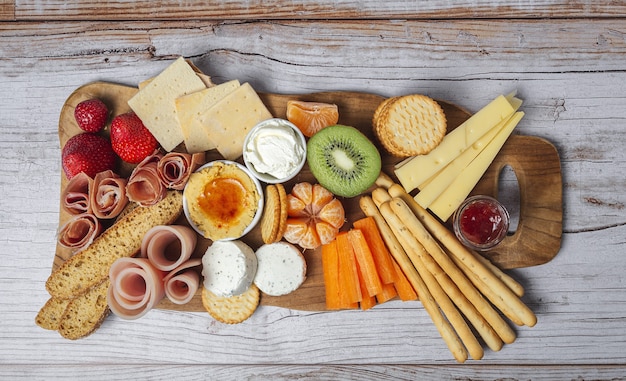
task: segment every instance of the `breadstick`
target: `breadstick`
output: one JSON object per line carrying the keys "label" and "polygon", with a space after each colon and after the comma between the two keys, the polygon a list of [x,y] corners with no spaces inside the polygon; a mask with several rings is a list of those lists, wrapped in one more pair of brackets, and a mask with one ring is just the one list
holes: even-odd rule
{"label": "breadstick", "polygon": [[372,198],[376,206],[379,208],[381,204],[391,199],[391,197],[385,188],[380,187],[375,189],[372,192]]}
{"label": "breadstick", "polygon": [[[423,248],[404,226],[400,218],[394,213],[388,202],[384,202],[379,208],[381,213],[396,236],[399,242],[401,243],[424,283],[419,291],[422,302],[426,309],[425,299],[434,304],[433,308],[438,305],[441,310],[437,309],[438,313],[431,317],[438,328],[443,327],[453,332],[440,332],[446,343],[451,339],[449,335],[453,335],[461,340],[473,358],[478,359],[482,357],[482,348],[473,334],[465,321],[433,276],[426,269],[419,257],[419,250]],[[459,348],[455,347],[452,351],[455,356],[456,351],[465,350],[463,347]],[[447,317],[447,321],[443,316]]]}
{"label": "breadstick", "polygon": [[448,296],[466,317],[491,350],[498,351],[503,347],[503,341],[471,302],[467,298],[452,280],[445,271],[443,271],[437,262],[423,248],[422,244],[419,252],[419,256],[423,264],[436,280]]}
{"label": "breadstick", "polygon": [[[417,286],[419,275],[402,247],[379,211],[378,208],[370,196],[362,196],[359,201],[360,207],[364,214],[373,218],[388,249],[415,290],[417,290]],[[418,299],[420,296],[418,293]]]}
{"label": "breadstick", "polygon": [[394,213],[400,218],[409,230],[424,247],[427,251],[453,281],[467,298],[476,308],[485,319],[498,334],[504,342],[508,344],[513,342],[516,337],[515,333],[492,306],[484,298],[467,278],[464,274],[445,253],[430,234],[413,213],[406,203],[400,198],[393,198],[389,204]]}
{"label": "breadstick", "polygon": [[[495,305],[494,300],[497,302],[498,297],[493,290],[488,287],[483,280],[476,276],[476,274],[468,269],[465,264],[456,257],[450,254],[448,249],[444,249],[448,255],[454,262],[466,275],[470,280],[483,295]],[[523,323],[511,309],[505,304],[500,304],[499,308],[501,312],[515,324],[519,326],[523,326]]]}
{"label": "breadstick", "polygon": [[[414,214],[436,239],[448,248],[451,254],[453,255],[466,265],[467,269],[475,273],[478,278],[483,279],[486,285],[491,288],[497,297],[497,301],[492,301],[499,309],[501,305],[505,304],[515,313],[524,324],[531,327],[535,325],[537,321],[536,316],[507,285],[479,260],[465,247],[459,241],[450,230],[449,230],[434,217],[413,200],[413,202],[407,202],[413,209]],[[390,187],[389,192],[394,193],[406,193],[402,187],[397,183]]]}
{"label": "breadstick", "polygon": [[387,189],[394,184],[393,180],[390,176],[385,173],[381,171],[378,178],[376,179],[375,184],[380,187],[386,188]]}

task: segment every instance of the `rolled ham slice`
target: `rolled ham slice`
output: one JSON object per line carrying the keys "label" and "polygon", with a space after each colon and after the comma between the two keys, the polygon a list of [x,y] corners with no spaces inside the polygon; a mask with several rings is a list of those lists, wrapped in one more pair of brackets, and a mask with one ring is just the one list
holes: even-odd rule
{"label": "rolled ham slice", "polygon": [[156,150],[155,153],[147,157],[135,167],[130,176],[126,188],[126,193],[129,200],[137,203],[142,206],[150,206],[156,204],[166,196],[167,189],[159,179],[158,170],[158,164],[163,155]]}
{"label": "rolled ham slice", "polygon": [[91,207],[89,194],[92,182],[93,182],[92,178],[83,172],[81,172],[74,176],[67,184],[61,196],[61,205],[64,210],[73,215],[82,214],[91,212]]}
{"label": "rolled ham slice", "polygon": [[96,237],[99,236],[103,229],[101,224],[97,217],[90,213],[83,213],[81,214],[71,216],[67,222],[59,229],[58,236],[58,243],[62,246],[71,249],[76,253],[84,249],[91,244]]}
{"label": "rolled ham slice", "polygon": [[111,267],[109,272],[110,284],[107,295],[108,304],[112,312],[122,318],[130,320],[138,319],[143,316],[153,308],[164,298],[165,294],[163,279],[165,274],[154,267],[147,258],[139,258],[125,257],[115,261]]}
{"label": "rolled ham slice", "polygon": [[97,174],[92,181],[89,197],[94,216],[103,219],[111,219],[117,217],[123,210],[129,201],[126,192],[127,179],[121,177],[112,171],[108,170]]}
{"label": "rolled ham slice", "polygon": [[181,225],[160,225],[154,227],[147,232],[142,240],[140,257],[148,258],[153,265],[158,269],[162,271],[171,271],[182,265],[191,257],[197,242],[197,235],[194,230],[189,227]]}
{"label": "rolled ham slice", "polygon": [[173,303],[181,305],[189,302],[195,296],[200,284],[200,272],[192,269],[202,264],[200,257],[187,261],[169,273],[164,279],[165,293],[169,300]]}
{"label": "rolled ham slice", "polygon": [[192,154],[176,152],[169,152],[162,157],[158,164],[158,172],[160,180],[166,188],[178,190],[183,190],[191,174],[202,165],[205,163],[205,152]]}

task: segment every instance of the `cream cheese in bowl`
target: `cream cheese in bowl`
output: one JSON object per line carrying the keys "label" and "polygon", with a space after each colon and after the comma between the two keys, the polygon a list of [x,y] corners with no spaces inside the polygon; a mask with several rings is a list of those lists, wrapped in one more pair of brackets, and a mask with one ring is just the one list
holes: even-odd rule
{"label": "cream cheese in bowl", "polygon": [[284,182],[294,177],[302,168],[306,160],[306,141],[304,136],[298,128],[286,119],[272,118],[257,124],[247,135],[244,144],[243,156],[246,167],[260,180],[267,183],[277,183]]}

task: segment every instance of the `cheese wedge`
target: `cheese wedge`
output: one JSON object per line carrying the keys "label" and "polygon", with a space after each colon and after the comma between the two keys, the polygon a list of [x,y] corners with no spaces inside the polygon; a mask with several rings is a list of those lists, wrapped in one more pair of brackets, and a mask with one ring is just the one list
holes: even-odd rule
{"label": "cheese wedge", "polygon": [[128,105],[140,118],[148,130],[152,133],[164,150],[171,151],[183,141],[183,135],[177,115],[175,99],[184,95],[207,88],[205,84],[183,57],[180,57],[158,75],[128,101]]}
{"label": "cheese wedge", "polygon": [[496,135],[493,139],[478,155],[450,184],[428,208],[443,221],[447,220],[467,197],[488,168],[508,138],[523,116],[525,112],[520,111],[515,113],[500,131]]}
{"label": "cheese wedge", "polygon": [[503,128],[511,118],[507,118],[490,130],[444,168],[425,182],[419,185],[420,192],[415,196],[415,200],[424,208],[428,208],[433,201],[450,186],[450,184],[482,151]]}
{"label": "cheese wedge", "polygon": [[434,149],[426,155],[418,155],[399,164],[394,171],[398,179],[407,192],[412,191],[439,171],[477,141],[481,137],[499,123],[509,118],[521,105],[522,101],[512,96],[507,97],[500,95],[458,127],[444,137],[441,143]]}
{"label": "cheese wedge", "polygon": [[249,83],[244,83],[235,90],[228,94],[208,110],[197,116],[199,123],[205,126],[208,135],[215,144],[218,151],[225,159],[234,160],[242,156],[244,139],[251,128],[260,122],[273,117],[258,95]]}
{"label": "cheese wedge", "polygon": [[204,89],[181,97],[175,100],[176,108],[178,117],[182,131],[186,149],[188,153],[197,153],[207,151],[216,148],[215,142],[208,134],[205,127],[201,122],[198,116],[208,110],[216,104],[228,94],[238,88],[240,84],[238,80],[232,80],[222,84]]}

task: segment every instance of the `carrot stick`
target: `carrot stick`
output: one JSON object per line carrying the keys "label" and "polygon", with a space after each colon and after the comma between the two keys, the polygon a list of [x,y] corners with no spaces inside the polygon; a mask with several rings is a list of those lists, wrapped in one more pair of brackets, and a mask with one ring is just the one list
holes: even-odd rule
{"label": "carrot stick", "polygon": [[396,272],[396,276],[394,280],[394,285],[399,297],[403,301],[408,301],[417,300],[418,296],[414,289],[411,285],[406,276],[396,261],[392,259],[392,263]]}
{"label": "carrot stick", "polygon": [[362,299],[362,295],[359,283],[357,266],[352,247],[349,241],[347,232],[341,232],[336,236],[337,250],[339,255],[341,292],[340,296],[344,297],[346,302],[349,304],[344,306],[348,308],[352,305],[361,301]]}
{"label": "carrot stick", "polygon": [[358,229],[362,232],[369,247],[372,253],[381,282],[384,284],[394,283],[396,276],[396,272],[393,263],[392,257],[383,240],[380,232],[373,217],[369,216],[355,221],[354,220],[353,227]]}
{"label": "carrot stick", "polygon": [[372,254],[363,234],[359,229],[351,229],[347,234],[348,241],[352,247],[354,254],[359,266],[369,296],[374,296],[382,293],[382,284],[380,280]]}
{"label": "carrot stick", "polygon": [[373,296],[368,296],[368,292],[364,282],[362,273],[359,266],[357,261],[358,275],[359,279],[359,283],[362,295],[362,299],[360,303],[360,307],[362,310],[366,310],[370,309],[376,305],[376,298]]}
{"label": "carrot stick", "polygon": [[376,295],[376,299],[379,304],[381,304],[390,300],[397,296],[398,294],[395,287],[393,283],[388,283],[390,284],[382,284],[382,292]]}
{"label": "carrot stick", "polygon": [[337,242],[334,240],[329,243],[322,246],[322,257],[323,273],[324,277],[326,308],[330,310],[337,310],[341,308],[341,301],[339,291],[339,259],[337,249]]}

